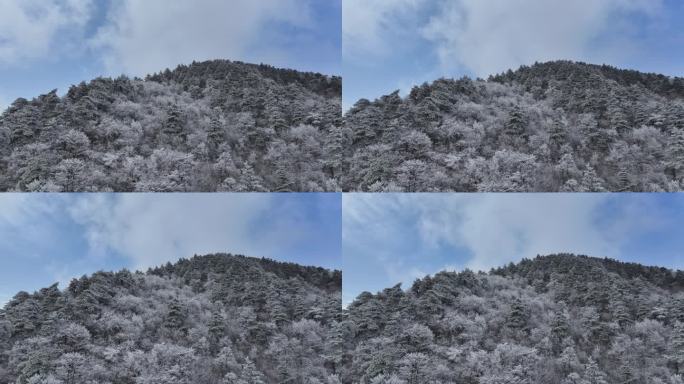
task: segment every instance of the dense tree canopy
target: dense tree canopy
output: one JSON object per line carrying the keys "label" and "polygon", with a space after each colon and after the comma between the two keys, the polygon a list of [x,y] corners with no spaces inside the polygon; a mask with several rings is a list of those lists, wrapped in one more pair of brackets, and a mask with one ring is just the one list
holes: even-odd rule
{"label": "dense tree canopy", "polygon": [[348,333],[343,356],[342,382],[368,384],[465,383],[595,384],[599,383],[682,384],[684,371],[684,272],[590,257],[559,254],[527,260],[485,273],[461,272],[444,272],[416,281],[407,292],[396,286],[375,294],[362,293],[345,311],[343,326]]}
{"label": "dense tree canopy", "polygon": [[71,87],[64,97],[58,96],[56,90],[31,100],[19,99],[0,115],[0,190],[33,191],[333,191],[339,189],[336,181],[342,165],[324,154],[341,147],[341,78],[237,62],[217,60],[186,65],[141,79],[117,78],[100,78]]}
{"label": "dense tree canopy", "polygon": [[31,294],[20,292],[0,312],[0,382],[26,384],[139,384],[164,383],[212,384],[307,383],[336,384],[341,343],[341,272],[263,259],[217,254],[188,259],[150,270],[146,273],[124,271],[99,273],[73,280],[67,289],[61,291],[54,285]]}
{"label": "dense tree canopy", "polygon": [[684,79],[581,63],[559,61],[535,65],[492,77],[488,81],[465,78],[458,80],[441,79],[415,88],[404,99],[396,92],[373,101],[359,100],[345,115],[345,130],[347,146],[343,157],[349,170],[341,179],[343,190],[368,191],[677,191],[684,190]]}
{"label": "dense tree canopy", "polygon": [[684,190],[684,79],[565,61],[538,64],[484,79],[440,80],[414,88],[406,98],[395,92],[373,101],[361,100],[341,116],[341,78],[227,61],[209,61],[176,68],[142,79],[101,78],[74,86],[62,98],[54,91],[31,100],[17,99],[0,117],[0,190],[35,191],[516,191],[674,191]]}

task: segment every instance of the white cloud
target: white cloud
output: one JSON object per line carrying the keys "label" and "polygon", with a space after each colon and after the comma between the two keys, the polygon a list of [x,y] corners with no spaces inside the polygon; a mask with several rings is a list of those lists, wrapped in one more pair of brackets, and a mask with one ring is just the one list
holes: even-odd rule
{"label": "white cloud", "polygon": [[88,22],[92,9],[92,0],[0,0],[0,64],[10,65],[19,63],[24,60],[30,59],[49,58],[58,42],[61,34],[78,31]]}
{"label": "white cloud", "polygon": [[[402,282],[407,287],[416,277],[441,270],[453,270],[467,268],[484,271],[527,257],[562,252],[568,252],[593,256],[620,258],[622,249],[631,234],[661,228],[663,214],[655,208],[655,202],[637,198],[620,200],[620,204],[609,218],[601,217],[599,213],[606,212],[602,207],[610,200],[610,195],[594,194],[386,194],[381,195],[352,194],[343,196],[343,245],[345,257],[373,257],[383,268],[384,277],[393,282]],[[434,254],[446,249],[454,250],[453,258],[439,264],[443,258]],[[418,238],[419,243],[407,251],[405,239]]]}
{"label": "white cloud", "polygon": [[[556,194],[526,194],[524,195],[489,195],[480,198],[469,196],[460,201],[446,202],[422,207],[419,227],[423,238],[427,245],[440,242],[467,247],[474,255],[465,266],[477,270],[485,270],[539,254],[547,254],[559,252],[568,252],[600,256],[616,256],[621,238],[606,239],[602,234],[604,228],[598,228],[594,222],[597,208],[605,199],[600,195],[579,196]],[[458,210],[458,215],[450,214]]]}
{"label": "white cloud", "polygon": [[30,194],[22,193],[3,193],[0,197],[0,228],[4,229],[13,228],[18,228],[22,226],[26,226],[26,230],[23,236],[32,236],[46,228],[46,223],[38,218],[48,213],[54,212],[54,207],[50,198],[40,199],[35,199]]}
{"label": "white cloud", "polygon": [[381,55],[396,47],[391,47],[387,41],[388,34],[400,32],[402,26],[398,25],[398,20],[415,10],[426,0],[343,0],[342,4],[343,30],[343,54],[346,59],[357,59],[363,61],[369,55]]}
{"label": "white cloud", "polygon": [[[460,0],[444,2],[442,8],[422,30],[423,36],[436,44],[437,53],[443,66],[448,67],[459,65],[481,77],[538,61],[565,59],[593,61],[608,61],[616,55],[623,55],[634,49],[635,41],[630,41],[629,36],[617,36],[616,31],[627,35],[630,26],[624,24],[624,16],[630,12],[638,12],[650,15],[658,14],[662,0],[577,0],[573,1],[555,0]],[[608,40],[598,44],[596,40],[606,36]],[[610,30],[610,36],[602,34]]]}
{"label": "white cloud", "polygon": [[92,41],[92,46],[104,49],[104,61],[110,72],[122,72],[139,75],[155,72],[184,63],[218,58],[243,59],[249,46],[268,36],[274,23],[285,23],[297,26],[307,26],[310,20],[309,0],[173,0],[124,0],[117,2],[109,11],[107,24],[100,29]]}
{"label": "white cloud", "polygon": [[[416,37],[423,37],[423,43],[431,43],[442,67],[442,72],[455,69],[468,71],[482,77],[537,61],[564,59],[608,62],[639,52],[639,44],[631,33],[636,26],[630,24],[626,16],[632,12],[653,17],[662,11],[663,0],[481,0],[344,0],[343,5],[343,53],[346,60],[384,63],[385,55],[394,53],[408,45],[421,43]],[[434,69],[426,68],[426,72]]]}
{"label": "white cloud", "polygon": [[[141,270],[196,255],[221,252],[299,262],[307,247],[320,240],[311,238],[316,231],[308,213],[296,199],[280,199],[271,194],[60,194],[44,194],[40,195],[7,193],[0,196],[0,234],[5,241],[0,248],[0,304],[18,290],[30,291],[57,281],[63,289],[71,279],[100,269],[109,270],[124,267]],[[29,280],[16,279],[15,271],[29,269],[34,272]],[[330,255],[319,255],[326,261]]]}
{"label": "white cloud", "polygon": [[273,208],[271,197],[266,194],[128,194],[112,196],[98,194],[81,197],[70,209],[72,218],[85,226],[92,257],[98,257],[112,250],[133,261],[135,268],[144,268],[157,265],[183,257],[214,252],[242,253],[251,256],[267,256],[275,250],[299,239],[295,217],[282,219],[275,218],[255,229],[254,224]]}

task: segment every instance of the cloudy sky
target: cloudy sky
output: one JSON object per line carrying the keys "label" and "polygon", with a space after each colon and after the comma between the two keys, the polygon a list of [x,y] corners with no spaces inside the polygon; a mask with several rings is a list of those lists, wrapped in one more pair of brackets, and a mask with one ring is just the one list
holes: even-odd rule
{"label": "cloudy sky", "polygon": [[72,278],[100,270],[143,269],[183,257],[214,252],[229,252],[337,269],[341,268],[341,200],[339,194],[213,194],[0,194],[0,262],[0,306],[20,290],[31,291],[59,282],[62,289]]}
{"label": "cloudy sky", "polygon": [[0,0],[0,109],[19,97],[30,98],[57,88],[62,95],[71,84],[103,75],[116,76],[122,73],[141,76],[183,63],[219,58],[245,61],[339,75],[341,63],[341,0],[133,0]]}
{"label": "cloudy sky", "polygon": [[684,3],[680,0],[373,0],[343,0],[343,49],[344,103],[346,109],[361,97],[371,99],[398,89],[405,93],[414,85],[441,77],[483,77],[525,64],[560,59],[569,59],[636,69],[680,76],[684,74]]}
{"label": "cloudy sky", "polygon": [[565,252],[630,261],[684,270],[684,194],[563,194],[343,194],[342,242],[344,267],[343,301],[347,304],[363,291],[375,292],[401,282],[407,289],[415,279],[444,270],[461,270],[465,268],[487,271],[492,268],[541,254]]}

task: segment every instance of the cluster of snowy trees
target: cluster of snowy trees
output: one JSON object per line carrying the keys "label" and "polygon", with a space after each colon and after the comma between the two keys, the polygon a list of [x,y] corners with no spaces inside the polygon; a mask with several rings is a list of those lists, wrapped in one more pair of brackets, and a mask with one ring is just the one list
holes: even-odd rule
{"label": "cluster of snowy trees", "polygon": [[576,191],[684,191],[684,79],[565,61],[536,64],[495,76],[486,81],[480,79],[440,80],[414,88],[405,99],[396,92],[373,101],[361,99],[345,114],[344,141],[345,174],[340,182],[344,190],[367,191]]}
{"label": "cluster of snowy trees", "polygon": [[406,292],[397,286],[375,294],[363,293],[347,308],[342,326],[346,335],[341,375],[342,383],[381,384],[510,384],[597,384],[620,383],[649,384],[684,384],[684,272],[566,254],[539,257],[485,273],[461,272],[444,272],[419,280]]}
{"label": "cluster of snowy trees", "polygon": [[340,153],[341,105],[341,78],[229,61],[217,60],[180,66],[142,79],[102,78],[72,86],[63,98],[54,91],[31,100],[19,99],[0,115],[0,191],[332,191],[340,189],[336,183],[341,164],[335,155],[323,155]]}
{"label": "cluster of snowy trees", "polygon": [[219,383],[242,384],[290,383],[297,384],[337,384],[341,343],[339,330],[342,319],[341,296],[341,272],[274,261],[221,254],[214,254],[181,261],[146,272],[101,272],[75,280],[62,292],[55,285],[32,294],[20,292],[0,312],[0,383],[37,384],[215,384]]}

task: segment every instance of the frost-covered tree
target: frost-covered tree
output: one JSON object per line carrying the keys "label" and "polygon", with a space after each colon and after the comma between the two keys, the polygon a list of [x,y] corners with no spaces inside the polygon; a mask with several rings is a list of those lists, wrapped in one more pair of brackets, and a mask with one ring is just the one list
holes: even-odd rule
{"label": "frost-covered tree", "polygon": [[[285,170],[285,177],[294,180],[289,189],[295,191],[332,191],[340,189],[340,178],[347,171],[344,154],[347,137],[341,121],[341,78],[324,75],[221,60],[184,65],[139,79],[119,78],[100,78],[71,87],[63,98],[54,91],[30,100],[18,99],[0,115],[0,191],[236,191],[276,191],[280,185],[278,170]],[[249,167],[254,175],[258,182],[238,180],[240,172]],[[224,170],[226,157],[231,159],[230,172]]]}
{"label": "frost-covered tree", "polygon": [[[350,170],[340,179],[342,190],[373,191],[537,191],[599,192],[604,191],[678,191],[682,189],[682,134],[684,123],[684,79],[567,61],[556,61],[527,66],[491,77],[487,80],[443,79],[417,86],[403,99],[396,92],[373,101],[360,100],[344,116],[344,123],[352,138],[343,151]],[[516,160],[525,158],[525,169],[513,169],[501,165]],[[416,178],[416,160],[420,161],[421,178]]]}
{"label": "frost-covered tree", "polygon": [[[640,319],[638,312],[661,313],[663,307],[678,308],[684,287],[684,273],[661,268],[568,254],[557,254],[529,259],[484,273],[462,272],[443,272],[417,280],[410,289],[389,288],[375,294],[363,293],[346,308],[345,315],[351,330],[344,343],[347,350],[337,370],[342,383],[522,383],[539,384],[640,383],[680,383],[681,377],[682,323],[668,320],[667,316]],[[635,311],[636,302],[647,308]]]}
{"label": "frost-covered tree", "polygon": [[[31,294],[19,292],[0,312],[0,382],[24,384],[42,383],[61,384],[118,383],[144,384],[173,383],[211,384],[218,383],[265,384],[282,383],[285,376],[298,383],[340,384],[337,371],[343,360],[337,360],[337,366],[330,365],[344,344],[344,332],[328,319],[341,319],[341,272],[320,268],[224,254],[194,257],[151,269],[146,272],[101,272],[73,280],[66,290],[60,291],[56,285]],[[274,289],[279,304],[275,309],[268,305]],[[320,303],[332,303],[320,316]],[[307,318],[297,318],[296,312]]]}

